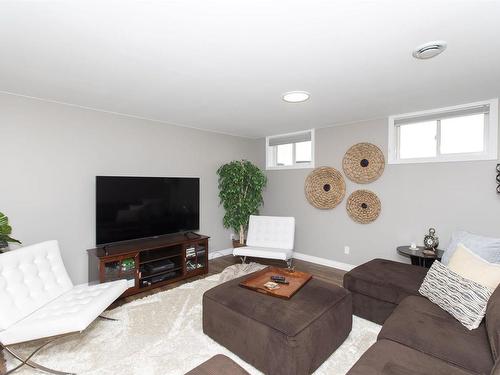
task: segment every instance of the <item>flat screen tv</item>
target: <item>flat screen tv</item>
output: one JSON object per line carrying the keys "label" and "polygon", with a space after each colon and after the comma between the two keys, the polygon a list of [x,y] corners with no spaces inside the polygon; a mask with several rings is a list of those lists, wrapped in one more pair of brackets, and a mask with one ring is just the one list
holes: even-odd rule
{"label": "flat screen tv", "polygon": [[98,246],[118,242],[164,235],[181,232],[199,230],[199,178],[155,177],[130,177],[96,176],[96,242]]}

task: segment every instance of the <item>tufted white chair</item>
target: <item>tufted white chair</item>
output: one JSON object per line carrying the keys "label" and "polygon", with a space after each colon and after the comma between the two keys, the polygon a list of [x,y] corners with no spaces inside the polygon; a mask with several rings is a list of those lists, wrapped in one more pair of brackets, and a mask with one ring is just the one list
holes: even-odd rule
{"label": "tufted white chair", "polygon": [[127,280],[122,280],[90,286],[86,284],[74,286],[71,281],[64,266],[57,241],[48,241],[1,254],[0,255],[0,348],[4,348],[21,361],[20,365],[8,372],[9,374],[25,364],[49,372],[60,374],[65,373],[49,369],[37,364],[28,358],[23,359],[9,347],[14,344],[73,333],[80,332],[85,329],[113,302],[127,289]]}
{"label": "tufted white chair", "polygon": [[249,225],[246,246],[233,249],[233,255],[243,257],[243,262],[247,256],[251,257],[272,259],[285,260],[290,267],[293,256],[295,225],[295,217],[259,216],[251,215],[249,219]]}

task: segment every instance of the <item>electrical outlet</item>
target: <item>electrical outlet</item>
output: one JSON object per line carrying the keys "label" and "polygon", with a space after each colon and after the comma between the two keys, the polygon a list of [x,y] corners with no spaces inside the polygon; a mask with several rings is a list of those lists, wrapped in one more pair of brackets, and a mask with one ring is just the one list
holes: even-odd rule
{"label": "electrical outlet", "polygon": [[348,246],[344,246],[344,252],[346,255],[350,254],[350,247]]}

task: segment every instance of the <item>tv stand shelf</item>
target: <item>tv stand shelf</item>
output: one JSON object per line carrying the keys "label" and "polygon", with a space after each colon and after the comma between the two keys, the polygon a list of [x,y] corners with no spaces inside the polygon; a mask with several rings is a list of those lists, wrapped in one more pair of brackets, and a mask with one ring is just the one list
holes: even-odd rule
{"label": "tv stand shelf", "polygon": [[182,255],[181,253],[177,254],[174,254],[162,256],[160,256],[156,258],[151,258],[145,257],[140,259],[140,264],[146,264],[155,262],[167,259],[178,257]]}
{"label": "tv stand shelf", "polygon": [[87,250],[89,258],[89,282],[104,282],[121,279],[127,279],[130,287],[122,296],[128,296],[192,277],[208,273],[208,236],[191,234],[188,236],[180,234],[126,242]]}
{"label": "tv stand shelf", "polygon": [[139,277],[141,279],[147,279],[156,276],[162,275],[168,273],[177,271],[182,270],[183,267],[179,266],[181,267],[177,267],[162,271],[150,274],[144,274]]}

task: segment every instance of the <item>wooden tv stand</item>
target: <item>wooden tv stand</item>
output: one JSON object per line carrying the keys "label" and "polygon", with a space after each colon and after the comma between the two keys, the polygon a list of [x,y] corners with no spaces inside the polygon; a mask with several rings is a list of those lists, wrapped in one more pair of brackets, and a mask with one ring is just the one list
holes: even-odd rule
{"label": "wooden tv stand", "polygon": [[127,279],[130,286],[121,297],[135,294],[195,276],[208,274],[208,236],[192,234],[179,234],[135,241],[95,248],[87,250],[89,258],[89,281],[101,283],[121,279]]}

